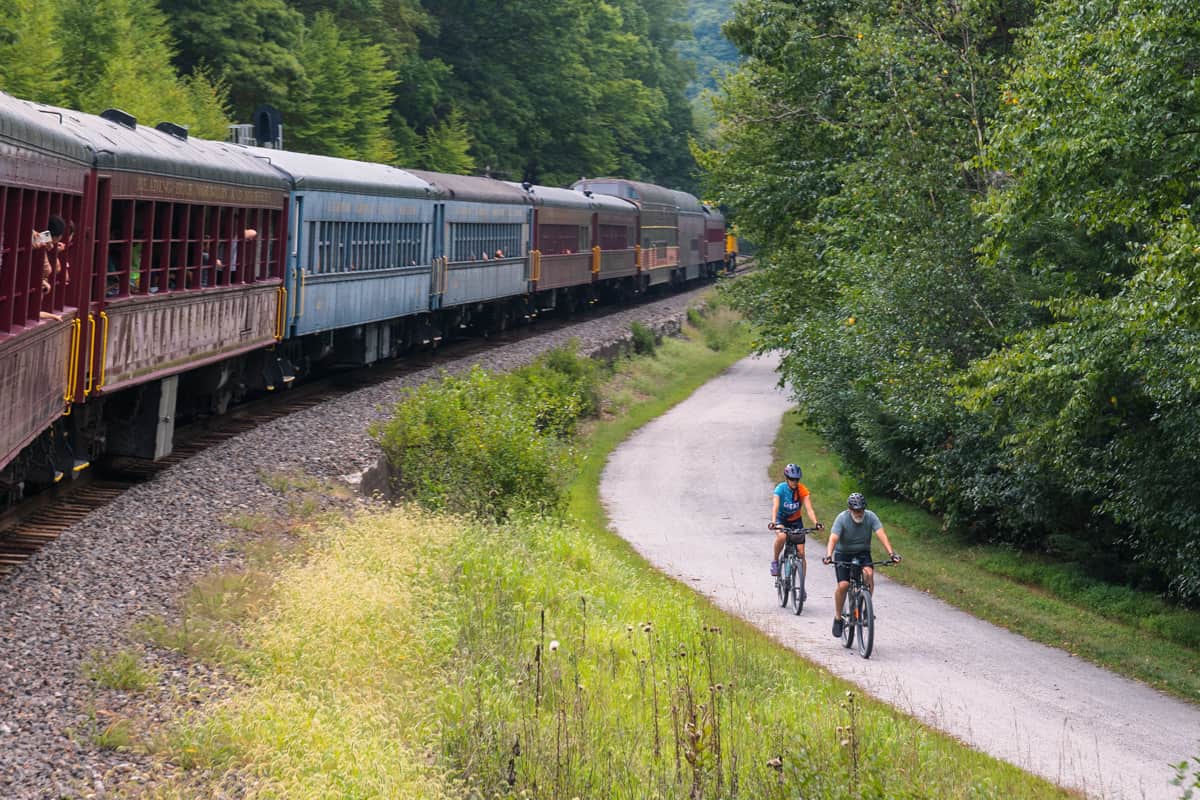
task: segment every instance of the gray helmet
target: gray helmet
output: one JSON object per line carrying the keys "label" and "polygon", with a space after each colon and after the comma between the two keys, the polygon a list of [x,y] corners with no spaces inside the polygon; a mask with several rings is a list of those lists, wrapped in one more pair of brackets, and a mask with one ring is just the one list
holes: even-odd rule
{"label": "gray helmet", "polygon": [[853,510],[864,510],[867,506],[866,498],[860,493],[856,492],[851,494],[850,494],[847,500],[847,507]]}
{"label": "gray helmet", "polygon": [[785,478],[799,480],[802,476],[802,471],[800,467],[794,463],[790,463],[785,466],[784,473]]}

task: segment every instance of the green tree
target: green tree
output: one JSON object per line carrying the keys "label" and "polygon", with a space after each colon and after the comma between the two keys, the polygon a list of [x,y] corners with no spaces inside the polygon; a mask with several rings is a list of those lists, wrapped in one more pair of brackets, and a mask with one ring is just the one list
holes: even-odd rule
{"label": "green tree", "polygon": [[224,139],[228,125],[224,87],[201,71],[180,78],[171,63],[174,52],[168,22],[153,0],[67,0],[60,8],[61,18],[55,32],[62,53],[64,73],[74,76],[64,89],[66,104],[94,114],[111,107],[122,108],[150,126],[168,120],[188,127],[197,136]]}
{"label": "green tree", "polygon": [[[1016,335],[1006,348],[976,365],[961,381],[965,404],[1003,447],[992,460],[1027,487],[1027,501],[1013,507],[1009,524],[1047,527],[1060,535],[1062,549],[1099,551],[1096,569],[1118,545],[1139,559],[1128,578],[1157,580],[1179,598],[1200,601],[1200,543],[1192,532],[1200,519],[1200,504],[1190,489],[1200,477],[1200,461],[1192,444],[1200,431],[1200,413],[1194,400],[1200,381],[1200,315],[1196,304],[1200,246],[1192,215],[1200,148],[1194,66],[1200,59],[1200,9],[1170,0],[1092,1],[1081,3],[1049,2],[1021,40],[1021,64],[1003,90],[1004,111],[987,164],[1005,179],[983,206],[990,234],[982,251],[987,263],[1008,273],[1051,313],[1044,323]],[[995,503],[994,486],[974,491],[980,502]]]}
{"label": "green tree", "polygon": [[452,174],[470,174],[475,168],[474,159],[470,156],[471,136],[462,113],[456,108],[451,110],[445,121],[427,131],[421,148],[420,159],[420,166],[425,169]]}
{"label": "green tree", "polygon": [[[291,89],[302,77],[302,68],[296,55],[304,26],[303,15],[289,6],[285,0],[161,0],[160,6],[169,19],[178,48],[174,58],[176,66],[183,74],[192,74],[199,67],[204,67],[228,86],[232,111],[238,119],[247,120],[257,105],[267,102],[285,110]],[[291,122],[285,113],[285,126]]]}
{"label": "green tree", "polygon": [[[672,83],[662,69],[652,34],[658,23],[653,14],[680,7],[676,0],[655,4],[626,0],[601,4],[574,0],[548,5],[543,3],[451,0],[430,0],[426,5],[437,21],[437,35],[426,38],[421,51],[428,62],[446,65],[451,71],[439,85],[438,114],[453,106],[462,109],[473,138],[475,163],[490,167],[493,173],[547,183],[567,183],[585,174],[618,173],[678,184],[679,170],[671,159],[656,159],[655,143],[672,134],[672,125],[688,128],[686,123],[668,118],[670,97],[677,96],[685,111],[684,82]],[[675,137],[671,157],[689,161],[685,134]]]}
{"label": "green tree", "polygon": [[0,89],[19,98],[49,103],[61,104],[63,83],[58,43],[49,34],[43,8],[31,0],[0,0]]}
{"label": "green tree", "polygon": [[369,45],[355,35],[344,33],[330,13],[319,13],[302,38],[298,53],[304,76],[287,107],[289,147],[308,152],[386,163],[393,161],[394,152],[388,123],[396,74],[386,68],[386,60],[380,45]]}

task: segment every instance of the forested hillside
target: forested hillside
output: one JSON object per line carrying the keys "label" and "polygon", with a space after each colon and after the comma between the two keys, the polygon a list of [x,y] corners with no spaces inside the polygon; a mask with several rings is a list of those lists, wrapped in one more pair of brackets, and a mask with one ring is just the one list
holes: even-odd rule
{"label": "forested hillside", "polygon": [[718,89],[719,80],[735,68],[739,57],[738,49],[723,34],[721,28],[733,15],[734,0],[690,0],[688,15],[689,26],[695,38],[679,43],[679,53],[695,66],[695,74],[688,88],[688,96],[693,98],[705,91],[714,91]]}
{"label": "forested hillside", "polygon": [[677,43],[688,38],[686,0],[558,0],[330,0],[0,0],[0,88],[16,96],[94,112],[117,106],[152,124],[166,119],[190,126],[196,135],[224,138],[228,122],[247,121],[258,103],[271,103],[282,112],[288,148],[454,172],[486,173],[559,185],[585,175],[612,173],[694,189],[696,167],[687,145],[694,126],[685,90],[693,74],[677,52]]}
{"label": "forested hillside", "polygon": [[713,192],[735,209],[742,231],[762,246],[764,271],[739,287],[740,305],[766,327],[765,347],[786,350],[785,373],[809,419],[876,488],[904,495],[944,514],[949,526],[974,537],[1056,554],[1089,574],[1157,589],[1192,604],[1200,600],[1200,274],[1200,239],[1195,214],[1200,156],[1200,6],[1181,0],[1004,0],[967,4],[833,0],[819,4],[745,0],[728,32],[747,58],[721,105],[723,140],[704,156]]}

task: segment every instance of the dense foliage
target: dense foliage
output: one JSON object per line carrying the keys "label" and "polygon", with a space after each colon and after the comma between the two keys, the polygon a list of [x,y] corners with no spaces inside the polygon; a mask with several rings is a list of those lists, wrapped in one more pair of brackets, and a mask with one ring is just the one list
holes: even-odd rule
{"label": "dense foliage", "polygon": [[493,374],[476,367],[464,376],[448,376],[413,389],[397,404],[393,418],[376,432],[394,473],[394,488],[402,495],[431,508],[489,518],[503,518],[512,510],[546,511],[560,506],[573,464],[571,438],[578,420],[597,411],[598,364],[569,349],[554,350],[534,363],[508,374]]}
{"label": "dense foliage", "polygon": [[1180,0],[976,0],[960,3],[825,0],[807,4],[746,0],[726,30],[747,60],[725,83],[719,145],[703,155],[716,194],[739,211],[741,231],[763,247],[765,269],[733,290],[741,306],[763,327],[763,347],[785,350],[783,373],[811,421],[875,488],[913,498],[945,514],[949,525],[981,539],[1049,550],[1113,579],[1157,587],[1190,602],[1200,601],[1199,460],[1192,444],[1200,437],[1199,238],[1192,213],[1200,146],[1196,87],[1200,68],[1200,8]]}
{"label": "dense foliage", "polygon": [[16,96],[95,112],[117,106],[152,124],[166,119],[189,126],[199,135],[224,139],[229,121],[248,121],[257,104],[270,103],[282,111],[285,145],[311,152],[459,172],[480,171],[511,179],[563,185],[584,175],[615,174],[695,189],[696,166],[687,144],[695,129],[686,91],[695,67],[679,56],[676,45],[693,37],[685,19],[687,0],[564,0],[558,3],[500,0],[156,0],[0,0],[0,89]]}

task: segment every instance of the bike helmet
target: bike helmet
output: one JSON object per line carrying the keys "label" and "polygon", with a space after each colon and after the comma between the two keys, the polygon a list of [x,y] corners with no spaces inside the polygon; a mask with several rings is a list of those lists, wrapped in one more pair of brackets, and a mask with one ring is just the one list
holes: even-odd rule
{"label": "bike helmet", "polygon": [[785,478],[799,480],[802,476],[802,470],[798,465],[790,463],[785,466],[784,473]]}
{"label": "bike helmet", "polygon": [[860,493],[856,492],[851,494],[850,494],[847,500],[847,507],[853,510],[865,510],[867,506],[866,498]]}

